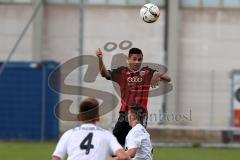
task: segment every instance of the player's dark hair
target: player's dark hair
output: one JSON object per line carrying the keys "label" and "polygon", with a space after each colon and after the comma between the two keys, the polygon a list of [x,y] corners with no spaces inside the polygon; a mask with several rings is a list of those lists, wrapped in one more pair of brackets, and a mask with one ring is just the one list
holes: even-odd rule
{"label": "player's dark hair", "polygon": [[142,49],[136,48],[131,48],[129,51],[128,57],[130,57],[134,54],[139,54],[143,56],[143,54],[141,50]]}
{"label": "player's dark hair", "polygon": [[99,115],[99,103],[96,99],[92,98],[86,98],[86,99],[82,101],[79,107],[79,115],[78,117],[80,121],[89,121],[98,119]]}
{"label": "player's dark hair", "polygon": [[139,105],[135,105],[131,107],[130,106],[130,111],[133,115],[134,113],[135,118],[142,124],[143,124],[143,120],[145,119],[147,114],[146,110],[143,106]]}

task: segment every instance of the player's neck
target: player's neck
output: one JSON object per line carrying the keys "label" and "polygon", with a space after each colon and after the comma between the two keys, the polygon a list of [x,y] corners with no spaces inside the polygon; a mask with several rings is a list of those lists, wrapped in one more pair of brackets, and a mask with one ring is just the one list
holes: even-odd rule
{"label": "player's neck", "polygon": [[133,128],[134,127],[138,124],[141,124],[138,122],[132,122],[131,128],[132,127]]}
{"label": "player's neck", "polygon": [[129,66],[128,65],[128,69],[133,73],[139,72],[141,69],[140,67],[138,70],[134,70]]}

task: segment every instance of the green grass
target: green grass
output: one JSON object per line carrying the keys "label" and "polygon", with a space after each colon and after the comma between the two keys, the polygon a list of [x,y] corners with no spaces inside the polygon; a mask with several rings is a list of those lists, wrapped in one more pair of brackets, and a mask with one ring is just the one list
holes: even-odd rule
{"label": "green grass", "polygon": [[240,159],[240,150],[238,149],[223,149],[205,148],[159,148],[154,150],[154,160],[235,160]]}
{"label": "green grass", "polygon": [[55,143],[47,143],[25,142],[0,142],[0,160],[46,160],[51,159],[51,155],[55,147]]}
{"label": "green grass", "polygon": [[[235,160],[240,159],[240,149],[218,149],[190,148],[155,148],[154,151],[154,160]],[[39,143],[29,142],[0,142],[0,160],[44,160],[51,159],[51,155],[55,147],[56,143],[50,142]]]}

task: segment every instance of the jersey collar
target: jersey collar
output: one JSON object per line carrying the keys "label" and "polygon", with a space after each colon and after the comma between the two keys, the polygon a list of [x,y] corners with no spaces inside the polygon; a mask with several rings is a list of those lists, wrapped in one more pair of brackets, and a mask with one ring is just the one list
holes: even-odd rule
{"label": "jersey collar", "polygon": [[80,125],[82,127],[96,127],[96,125],[94,124],[89,123],[85,123]]}
{"label": "jersey collar", "polygon": [[136,73],[141,71],[142,70],[141,66],[137,71],[135,71],[131,69],[129,68],[131,67],[126,67],[129,69],[127,70],[131,72],[129,73]]}

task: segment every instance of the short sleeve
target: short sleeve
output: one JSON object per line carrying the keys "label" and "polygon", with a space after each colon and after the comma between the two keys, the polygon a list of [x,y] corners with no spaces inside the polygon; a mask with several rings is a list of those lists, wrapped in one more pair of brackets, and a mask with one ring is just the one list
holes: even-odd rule
{"label": "short sleeve", "polygon": [[141,144],[141,140],[142,138],[141,134],[137,133],[132,133],[134,134],[130,134],[127,141],[127,145],[126,145],[128,150],[131,149],[136,148],[140,148]]}
{"label": "short sleeve", "polygon": [[153,76],[157,71],[157,70],[147,67],[148,71],[149,71],[151,76]]}
{"label": "short sleeve", "polygon": [[54,152],[53,152],[52,156],[56,156],[62,159],[63,160],[64,160],[65,157],[67,153],[67,143],[70,136],[71,136],[72,130],[68,130],[70,131],[65,132],[60,139],[56,147]]}
{"label": "short sleeve", "polygon": [[116,69],[108,70],[108,71],[110,75],[110,77],[106,77],[107,80],[111,80],[118,83],[120,81],[121,71],[123,67],[120,67]]}
{"label": "short sleeve", "polygon": [[118,142],[116,138],[117,137],[114,137],[110,132],[108,136],[110,137],[108,137],[110,146],[110,150],[112,155],[116,155],[116,151],[120,149],[122,149],[122,147]]}

